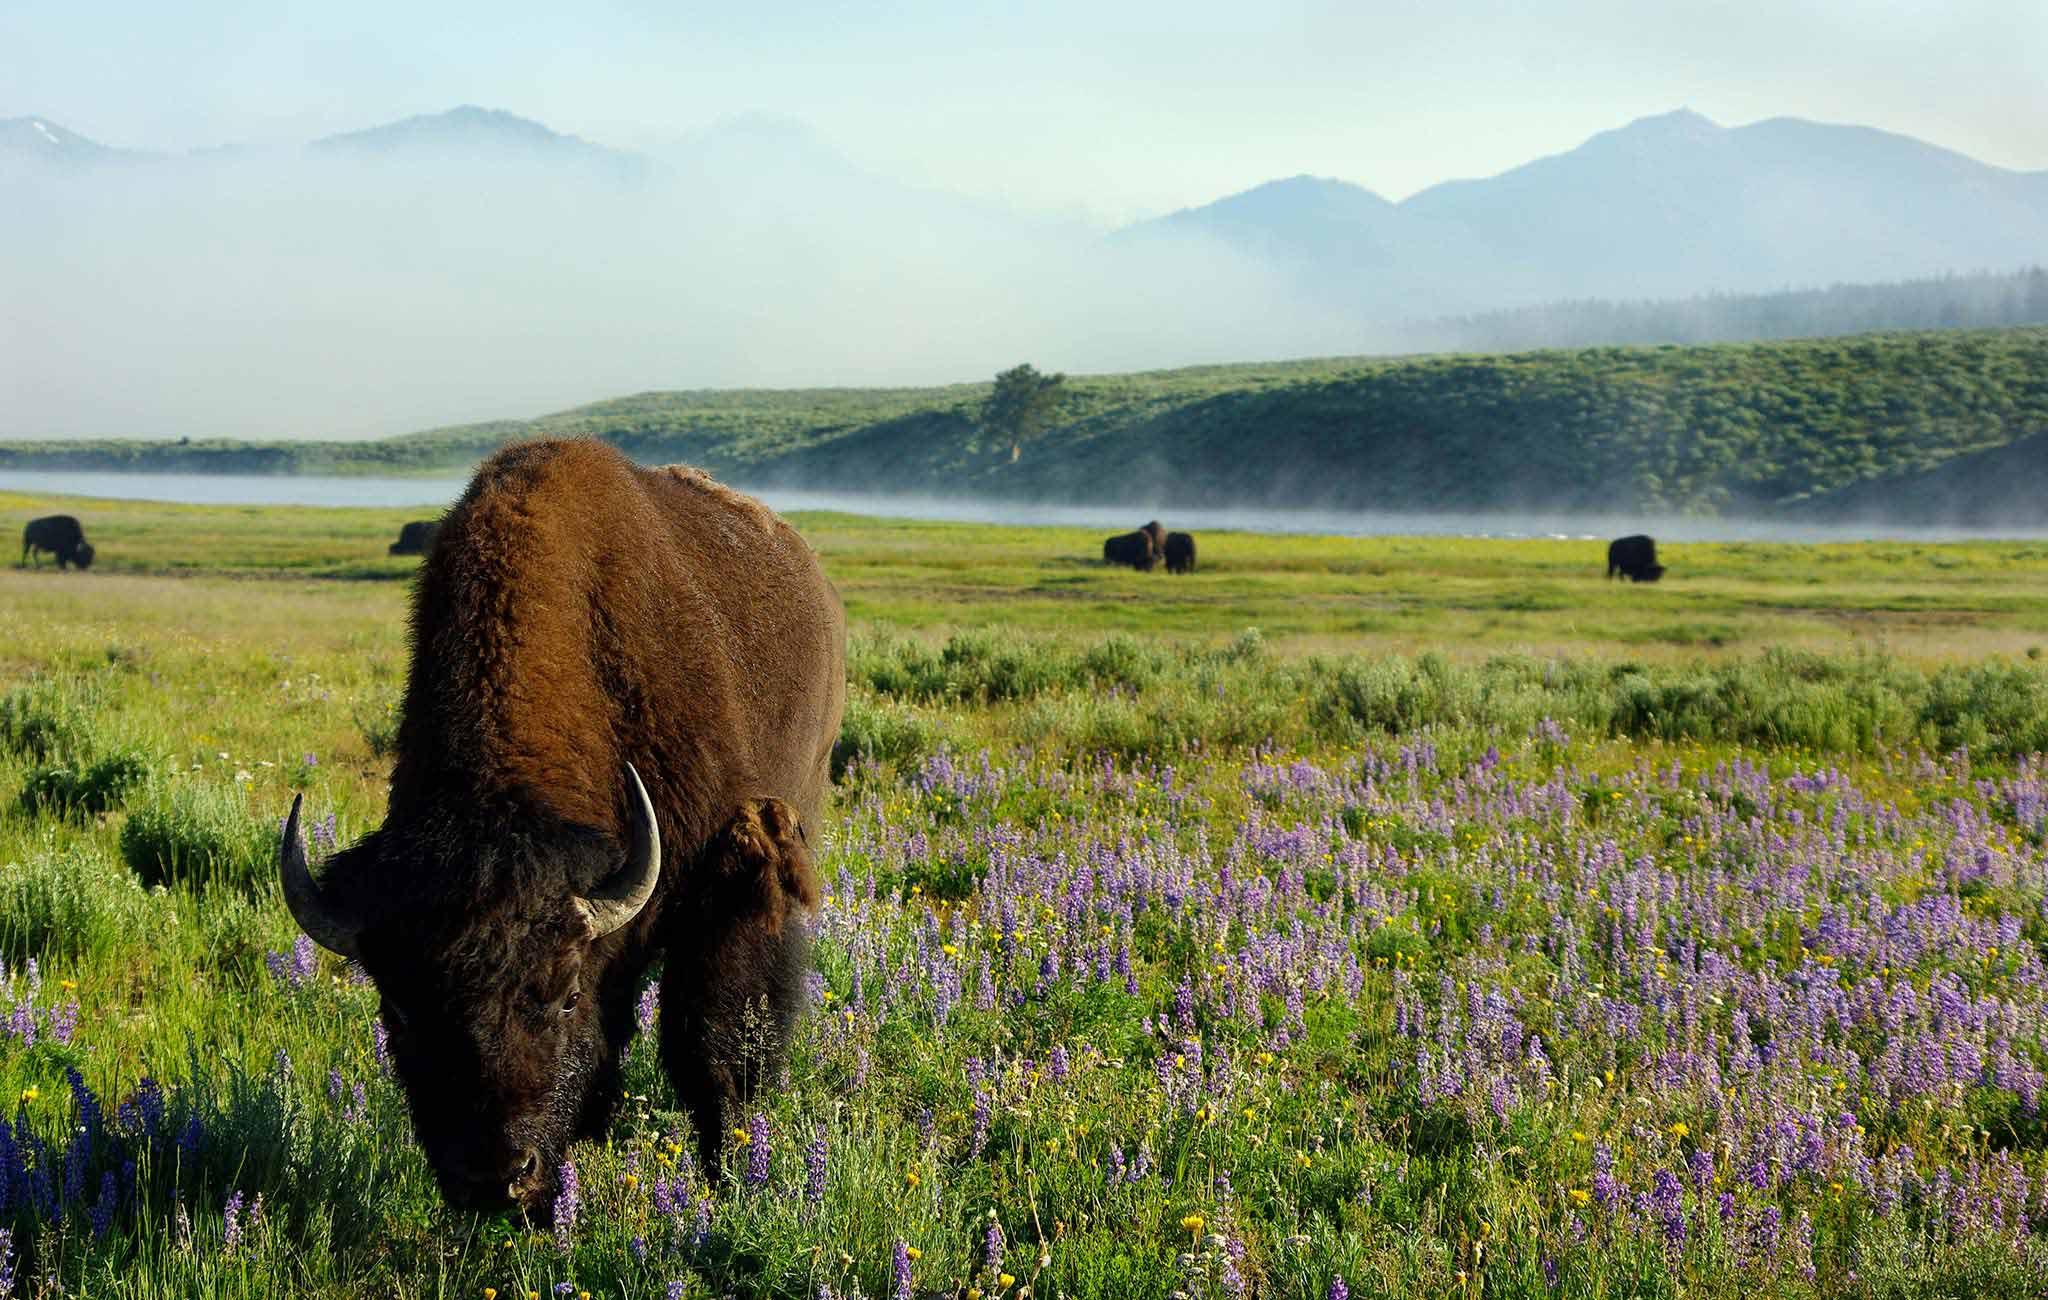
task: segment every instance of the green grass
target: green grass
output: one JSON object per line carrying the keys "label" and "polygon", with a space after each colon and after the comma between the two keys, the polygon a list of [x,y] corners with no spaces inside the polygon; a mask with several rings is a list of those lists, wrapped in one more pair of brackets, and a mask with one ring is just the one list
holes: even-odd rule
{"label": "green grass", "polygon": [[[800,518],[854,616],[850,699],[822,875],[834,902],[818,962],[833,999],[813,1014],[768,1109],[775,1141],[770,1190],[721,1192],[704,1246],[635,1263],[628,1242],[654,1224],[647,1188],[689,1143],[646,1041],[628,1059],[629,1105],[606,1143],[579,1147],[586,1225],[569,1254],[509,1219],[446,1212],[409,1133],[402,1095],[372,1055],[375,993],[327,958],[300,984],[272,976],[296,935],[269,875],[277,823],[296,792],[345,844],[382,821],[411,561],[382,556],[406,511],[231,510],[74,502],[101,554],[90,574],[0,570],[0,956],[6,1005],[39,963],[37,1014],[79,1003],[74,1042],[0,1040],[0,1098],[37,1092],[7,1117],[62,1140],[70,1067],[110,1102],[161,1079],[171,1135],[196,1116],[207,1136],[189,1153],[167,1139],[137,1174],[137,1197],[104,1242],[77,1216],[36,1236],[36,1261],[76,1296],[506,1296],[569,1282],[603,1296],[840,1293],[888,1294],[894,1244],[916,1245],[918,1286],[944,1294],[1221,1295],[1226,1232],[1257,1294],[1321,1296],[1338,1270],[1356,1295],[1651,1296],[2014,1294],[2041,1281],[2038,1256],[1855,1227],[1856,1202],[1802,1183],[1785,1204],[1818,1220],[1820,1276],[1744,1271],[1714,1227],[1677,1275],[1640,1233],[1571,1244],[1569,1190],[1587,1185],[1586,1132],[1611,1141],[1639,1183],[1678,1118],[1707,1133],[1718,1103],[1688,1094],[1603,1087],[1601,1069],[1648,1069],[1649,1045],[1600,1041],[1576,1058],[1527,864],[1584,853],[1587,926],[1654,861],[1694,897],[1739,897],[1756,931],[1724,938],[1759,972],[1798,962],[1820,926],[1756,863],[1777,852],[1829,881],[1843,915],[1939,896],[1989,925],[2009,915],[2039,950],[2041,880],[2021,870],[2043,830],[1997,789],[2048,741],[2048,667],[2025,651],[2048,640],[2048,545],[1673,546],[1663,585],[1607,584],[1595,543],[1203,536],[1204,571],[1184,580],[1091,564],[1092,532]],[[1226,863],[1244,888],[1302,891],[1304,924],[1339,896],[1325,850],[1370,849],[1360,998],[1308,997],[1292,1042],[1203,1016],[1203,1041],[1236,1061],[1237,1093],[1202,1118],[1156,1108],[1153,1079],[1174,1054],[1141,1026],[1245,939],[1195,904],[1110,918],[1133,949],[1134,986],[1068,984],[1008,1008],[973,1007],[975,962],[1017,944],[1020,992],[1056,940],[1076,953],[1096,922],[981,910],[991,873],[1066,851],[1114,857],[1139,843],[1209,887]],[[1439,979],[1511,984],[1556,1054],[1559,1091],[1501,1123],[1415,1100],[1391,1029],[1395,995]],[[1969,1131],[1944,1107],[1900,1108],[1880,1136],[1947,1163],[2009,1149],[2040,1175],[2048,1136],[2009,1099],[1978,1089]],[[860,966],[871,1007],[889,999],[874,969],[943,942],[963,949],[964,1001],[942,1025],[923,1010],[842,1021]],[[1764,781],[1842,772],[1862,793],[1770,794],[1778,809],[1693,790],[1752,768]],[[1914,979],[1958,978],[1979,996],[2023,996],[2029,967],[1944,952]],[[1237,835],[1302,825],[1316,844],[1306,867],[1229,859]],[[1008,1062],[982,1154],[967,1157],[975,1098],[967,1057]],[[1274,776],[1298,757],[1333,775],[1382,764],[1373,788],[1313,796]],[[1499,780],[1526,781],[1556,801],[1487,820],[1473,808]],[[267,1224],[225,1252],[225,1201],[262,1192]],[[822,1128],[833,1163],[823,1204],[803,1201],[803,1146]],[[1143,1146],[1172,1177],[1105,1189],[1104,1167]],[[1009,1287],[978,1262],[991,1209],[1008,1241]],[[1022,1071],[1059,1044],[1074,1060],[1063,1089]],[[1963,887],[1978,835],[2006,875]],[[0,524],[49,506],[0,494]],[[1848,870],[1833,835],[1882,867]],[[1554,1255],[1566,1280],[1550,1291],[1539,1262]],[[1714,854],[1689,846],[1718,817]]]}

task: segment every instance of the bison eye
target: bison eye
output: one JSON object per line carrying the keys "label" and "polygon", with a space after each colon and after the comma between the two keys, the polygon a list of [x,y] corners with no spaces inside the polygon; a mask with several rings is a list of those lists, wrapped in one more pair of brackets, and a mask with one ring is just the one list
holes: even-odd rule
{"label": "bison eye", "polygon": [[565,1015],[579,1004],[581,993],[580,989],[572,989],[563,1002],[562,1010]]}

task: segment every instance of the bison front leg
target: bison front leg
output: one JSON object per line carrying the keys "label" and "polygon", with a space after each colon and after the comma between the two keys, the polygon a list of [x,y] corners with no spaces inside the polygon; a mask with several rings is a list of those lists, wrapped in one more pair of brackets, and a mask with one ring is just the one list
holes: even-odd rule
{"label": "bison front leg", "polygon": [[818,903],[818,887],[796,811],[779,799],[749,801],[706,849],[691,890],[673,901],[662,990],[662,1051],[665,1070],[697,1128],[699,1156],[708,1178],[717,1179],[726,1125],[763,1081],[777,1072],[801,1006],[808,951],[804,918]]}

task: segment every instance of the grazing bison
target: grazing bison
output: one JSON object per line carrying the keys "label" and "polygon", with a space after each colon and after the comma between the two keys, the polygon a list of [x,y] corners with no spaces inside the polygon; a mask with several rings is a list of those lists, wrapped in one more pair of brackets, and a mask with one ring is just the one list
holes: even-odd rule
{"label": "grazing bison", "polygon": [[81,524],[74,516],[54,515],[31,520],[24,529],[24,548],[21,564],[26,567],[32,554],[36,554],[36,564],[40,566],[40,552],[49,552],[55,556],[61,570],[69,564],[75,564],[82,570],[90,567],[94,557],[94,548],[85,541]]}
{"label": "grazing bison", "polygon": [[382,995],[381,1014],[418,1137],[450,1203],[546,1212],[568,1144],[604,1132],[620,1091],[620,1056],[636,1030],[636,1002],[651,964],[666,953],[660,992],[663,1065],[695,1121],[705,1169],[715,1177],[728,1111],[774,1071],[800,1005],[807,961],[802,917],[818,900],[807,837],[817,824],[844,702],[844,618],[839,600],[803,539],[761,504],[683,466],[644,470],[596,440],[517,444],[490,457],[445,519],[413,592],[411,661],[384,824],[330,860],[318,881],[310,872],[295,798],[279,850],[283,893],[298,924],[319,944],[360,962]]}
{"label": "grazing bison", "polygon": [[1166,569],[1171,574],[1182,574],[1192,572],[1196,565],[1196,544],[1193,535],[1183,532],[1170,532],[1166,536],[1163,548],[1163,557]]}
{"label": "grazing bison", "polygon": [[423,555],[433,547],[440,527],[439,522],[423,520],[407,522],[402,527],[398,540],[389,547],[389,554],[394,556],[405,555]]}
{"label": "grazing bison", "polygon": [[1608,578],[1612,579],[1618,572],[1636,582],[1656,582],[1664,573],[1666,568],[1657,562],[1654,538],[1638,534],[1615,539],[1608,548]]}
{"label": "grazing bison", "polygon": [[1130,566],[1141,571],[1150,571],[1157,564],[1158,552],[1149,533],[1143,530],[1108,537],[1103,544],[1103,560],[1108,563]]}

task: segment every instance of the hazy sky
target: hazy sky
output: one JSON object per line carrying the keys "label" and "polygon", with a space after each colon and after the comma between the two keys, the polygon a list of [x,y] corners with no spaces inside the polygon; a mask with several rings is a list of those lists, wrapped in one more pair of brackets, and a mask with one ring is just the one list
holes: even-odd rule
{"label": "hazy sky", "polygon": [[747,111],[799,117],[864,167],[921,184],[995,198],[1036,211],[1114,222],[1198,203],[1275,176],[1307,172],[1354,180],[1395,199],[1443,178],[1491,174],[1633,118],[1686,105],[1731,126],[1776,114],[1868,124],[1926,139],[2011,168],[2048,170],[2048,4],[2040,0],[1573,0],[1569,3],[1255,3],[1251,0],[1050,0],[1037,4],[918,0],[882,5],[666,0],[462,0],[432,5],[409,0],[78,0],[0,5],[0,117],[38,113],[106,143],[151,149],[299,139],[470,102],[504,108],[607,143],[644,146]]}

